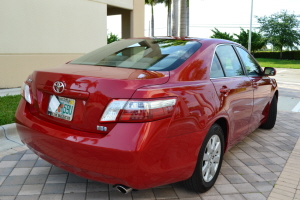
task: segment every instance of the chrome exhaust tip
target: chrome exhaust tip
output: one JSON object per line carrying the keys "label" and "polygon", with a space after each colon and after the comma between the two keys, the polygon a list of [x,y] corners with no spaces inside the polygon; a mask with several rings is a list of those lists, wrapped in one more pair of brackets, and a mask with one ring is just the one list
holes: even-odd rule
{"label": "chrome exhaust tip", "polygon": [[133,189],[129,187],[122,185],[118,185],[120,184],[112,186],[115,188],[120,192],[124,194],[126,194],[130,193]]}

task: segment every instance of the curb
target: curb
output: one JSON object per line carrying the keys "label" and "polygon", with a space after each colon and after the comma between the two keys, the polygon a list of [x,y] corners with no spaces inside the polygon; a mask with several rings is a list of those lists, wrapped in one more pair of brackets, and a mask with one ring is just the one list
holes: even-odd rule
{"label": "curb", "polygon": [[0,152],[5,150],[20,146],[24,146],[21,141],[18,134],[15,123],[11,123],[13,124],[1,125],[0,128]]}
{"label": "curb", "polygon": [[9,89],[0,89],[0,97],[11,95],[17,95],[21,94],[21,88],[11,88]]}

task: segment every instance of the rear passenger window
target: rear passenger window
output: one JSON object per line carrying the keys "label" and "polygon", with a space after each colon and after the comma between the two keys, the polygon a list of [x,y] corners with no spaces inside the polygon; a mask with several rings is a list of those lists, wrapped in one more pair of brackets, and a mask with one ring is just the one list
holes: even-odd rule
{"label": "rear passenger window", "polygon": [[239,76],[241,76],[245,75],[244,71],[238,58],[235,51],[231,45],[221,45],[223,46],[218,46],[216,50],[216,54],[217,54],[223,67],[225,74],[226,77]]}
{"label": "rear passenger window", "polygon": [[252,75],[256,76],[257,75],[261,75],[262,71],[259,65],[257,65],[257,64],[250,54],[243,49],[239,47],[235,48],[237,49],[239,54],[246,69],[248,75]]}
{"label": "rear passenger window", "polygon": [[217,57],[217,55],[214,55],[213,61],[211,69],[210,78],[214,78],[223,77],[225,76],[219,61]]}

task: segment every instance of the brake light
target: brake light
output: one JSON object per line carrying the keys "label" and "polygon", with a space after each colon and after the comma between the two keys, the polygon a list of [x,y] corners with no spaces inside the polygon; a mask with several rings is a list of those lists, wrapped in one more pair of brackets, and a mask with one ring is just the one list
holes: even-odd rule
{"label": "brake light", "polygon": [[30,87],[25,83],[23,83],[23,85],[21,89],[21,93],[22,95],[29,104],[32,104],[33,103],[32,98],[30,91]]}
{"label": "brake light", "polygon": [[109,104],[104,113],[100,121],[103,122],[118,122],[116,121],[125,122],[138,122],[151,121],[160,119],[172,116],[174,111],[176,102],[176,98],[165,98],[167,99],[137,100],[126,100],[122,99],[118,100],[114,100]]}

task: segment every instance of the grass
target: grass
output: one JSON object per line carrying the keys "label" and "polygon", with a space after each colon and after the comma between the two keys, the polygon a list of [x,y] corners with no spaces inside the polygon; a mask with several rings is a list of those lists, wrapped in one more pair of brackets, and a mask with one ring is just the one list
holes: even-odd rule
{"label": "grass", "polygon": [[15,118],[14,118],[16,110],[18,106],[19,102],[21,98],[21,95],[16,95],[12,96],[8,96],[0,97],[0,125],[3,125],[13,123],[15,122]]}
{"label": "grass", "polygon": [[265,67],[282,68],[287,68],[300,69],[300,60],[286,60],[274,59],[260,58],[255,59],[258,61],[261,66],[261,67]]}

